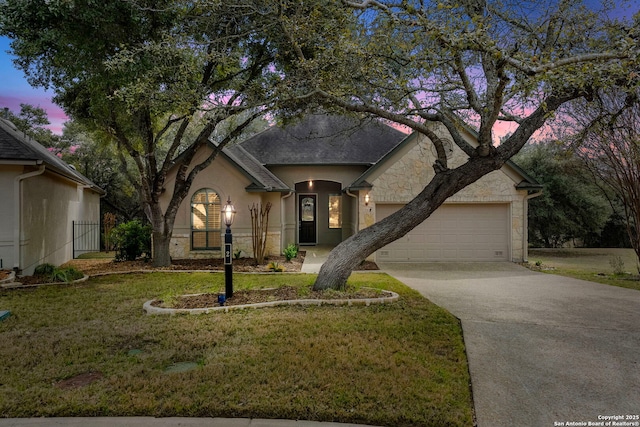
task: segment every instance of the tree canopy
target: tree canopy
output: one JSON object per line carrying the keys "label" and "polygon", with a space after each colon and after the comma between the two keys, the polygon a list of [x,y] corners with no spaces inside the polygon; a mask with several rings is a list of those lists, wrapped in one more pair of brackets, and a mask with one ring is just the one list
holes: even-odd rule
{"label": "tree canopy", "polygon": [[640,90],[614,87],[597,92],[593,103],[577,102],[570,106],[571,135],[567,137],[588,168],[604,189],[613,195],[613,199],[622,205],[622,215],[625,221],[629,240],[640,261]]}
{"label": "tree canopy", "polygon": [[[113,139],[135,161],[145,210],[153,223],[155,248],[167,248],[176,212],[196,174],[211,163],[217,151],[198,165],[191,164],[194,155],[221,124],[232,124],[218,141],[218,148],[232,140],[259,114],[272,109],[292,115],[313,105],[384,118],[407,126],[429,139],[438,153],[434,178],[405,208],[351,237],[336,248],[322,268],[315,287],[343,287],[352,269],[371,253],[407,233],[426,218],[451,195],[507,162],[564,104],[580,98],[591,99],[599,87],[637,85],[640,15],[631,20],[615,21],[580,0],[472,0],[406,1],[384,0],[300,1],[286,0],[209,0],[182,2],[135,0],[110,2],[99,8],[86,0],[42,3],[36,0],[6,0],[0,4],[0,32],[12,38],[17,63],[36,85],[53,85],[57,100],[71,116],[85,121]],[[465,164],[450,169],[443,143],[433,127],[435,122],[443,122],[455,143],[470,157]],[[172,200],[164,211],[158,204],[168,170],[176,161],[180,163]],[[516,130],[498,145],[494,132],[500,122],[511,122]],[[472,146],[463,138],[461,129],[471,126],[477,132],[478,147]],[[156,264],[168,263],[168,251],[156,254]]]}
{"label": "tree canopy", "polygon": [[[359,17],[357,27],[348,29],[332,44],[307,55],[303,47],[316,44],[302,19],[286,26],[291,43],[301,47],[297,52],[301,91],[347,110],[382,117],[407,126],[427,137],[434,145],[439,157],[433,167],[436,174],[422,192],[403,209],[357,234],[337,247],[324,265],[316,284],[317,288],[341,286],[355,265],[371,253],[405,234],[425,219],[449,197],[491,171],[498,169],[510,158],[566,103],[581,98],[592,100],[596,90],[614,84],[629,86],[638,84],[638,40],[640,36],[640,14],[632,20],[612,20],[607,18],[607,2],[596,11],[580,0],[517,1],[455,0],[425,1],[343,0],[344,8]],[[433,129],[434,122],[443,122],[454,141],[469,157],[468,162],[454,169],[449,168],[443,143]],[[514,131],[498,144],[495,130],[500,123],[511,123]],[[468,145],[461,131],[470,125],[477,133],[478,147]]]}
{"label": "tree canopy", "polygon": [[524,148],[513,160],[544,186],[541,195],[529,201],[528,222],[529,243],[538,247],[561,247],[568,242],[581,245],[588,243],[597,243],[604,226],[612,214],[612,209],[607,199],[595,182],[592,175],[578,156],[561,141],[551,140],[527,144]]}
{"label": "tree canopy", "polygon": [[[208,0],[189,2],[135,0],[109,2],[97,8],[92,1],[54,2],[8,0],[0,3],[0,33],[12,38],[11,46],[18,67],[23,70],[33,85],[54,88],[54,101],[63,107],[66,113],[102,138],[112,141],[124,166],[130,160],[135,167],[135,176],[131,176],[139,191],[144,210],[154,229],[154,263],[165,266],[169,261],[168,247],[176,212],[197,173],[209,165],[221,148],[239,135],[257,117],[275,106],[282,77],[273,43],[278,33],[268,12],[257,2],[245,0],[229,1]],[[165,188],[168,170],[177,165],[178,172],[169,206],[164,209],[158,201]],[[208,144],[212,135],[216,136],[216,144],[209,157],[197,164],[192,163],[195,153]]]}

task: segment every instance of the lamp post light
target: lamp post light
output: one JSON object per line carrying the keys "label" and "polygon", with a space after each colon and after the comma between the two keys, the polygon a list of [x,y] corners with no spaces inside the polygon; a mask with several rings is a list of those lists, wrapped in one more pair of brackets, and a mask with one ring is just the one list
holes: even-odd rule
{"label": "lamp post light", "polygon": [[230,299],[233,295],[232,263],[232,237],[231,226],[235,218],[236,210],[229,197],[222,210],[222,214],[223,220],[226,226],[224,254],[225,276],[225,299]]}

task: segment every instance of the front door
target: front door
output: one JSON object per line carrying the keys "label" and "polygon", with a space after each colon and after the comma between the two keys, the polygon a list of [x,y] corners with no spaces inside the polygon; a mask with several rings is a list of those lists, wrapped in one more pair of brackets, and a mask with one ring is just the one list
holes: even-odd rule
{"label": "front door", "polygon": [[317,227],[317,195],[313,194],[301,194],[299,197],[299,243],[302,245],[317,244],[317,239],[316,233]]}

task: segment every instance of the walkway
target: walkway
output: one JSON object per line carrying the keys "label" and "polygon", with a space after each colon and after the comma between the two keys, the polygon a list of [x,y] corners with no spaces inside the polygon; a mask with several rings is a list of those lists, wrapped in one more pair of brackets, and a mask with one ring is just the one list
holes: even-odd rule
{"label": "walkway", "polygon": [[301,273],[312,273],[316,274],[320,272],[320,268],[326,260],[330,251],[332,250],[334,246],[326,245],[319,245],[317,246],[301,246],[300,249],[302,251],[306,251],[306,254],[304,262],[301,268]]}

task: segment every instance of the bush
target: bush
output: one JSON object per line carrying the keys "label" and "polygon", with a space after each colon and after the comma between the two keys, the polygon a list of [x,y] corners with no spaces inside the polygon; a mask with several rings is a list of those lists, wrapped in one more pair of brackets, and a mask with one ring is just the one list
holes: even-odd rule
{"label": "bush", "polygon": [[268,270],[275,272],[282,272],[286,269],[284,267],[277,262],[274,261],[270,263],[267,265]]}
{"label": "bush", "polygon": [[44,263],[36,267],[34,271],[34,276],[38,276],[45,277],[52,282],[70,282],[83,278],[84,274],[73,267],[60,268],[48,263]]}
{"label": "bush", "polygon": [[298,253],[298,247],[294,244],[290,244],[284,249],[283,254],[287,260],[285,261],[291,261],[291,259],[296,258]]}
{"label": "bush", "polygon": [[619,276],[624,275],[625,271],[625,264],[623,259],[619,256],[614,256],[610,258],[609,263],[613,270],[614,275]]}
{"label": "bush", "polygon": [[57,268],[52,272],[51,278],[53,282],[70,282],[83,278],[84,274],[72,267],[66,268]]}
{"label": "bush", "polygon": [[111,234],[111,241],[116,251],[115,261],[131,261],[135,260],[143,255],[148,258],[151,251],[151,228],[147,225],[143,225],[139,220],[135,220],[123,223],[114,228]]}
{"label": "bush", "polygon": [[48,263],[45,263],[38,265],[34,270],[33,276],[52,276],[56,268],[53,264]]}

